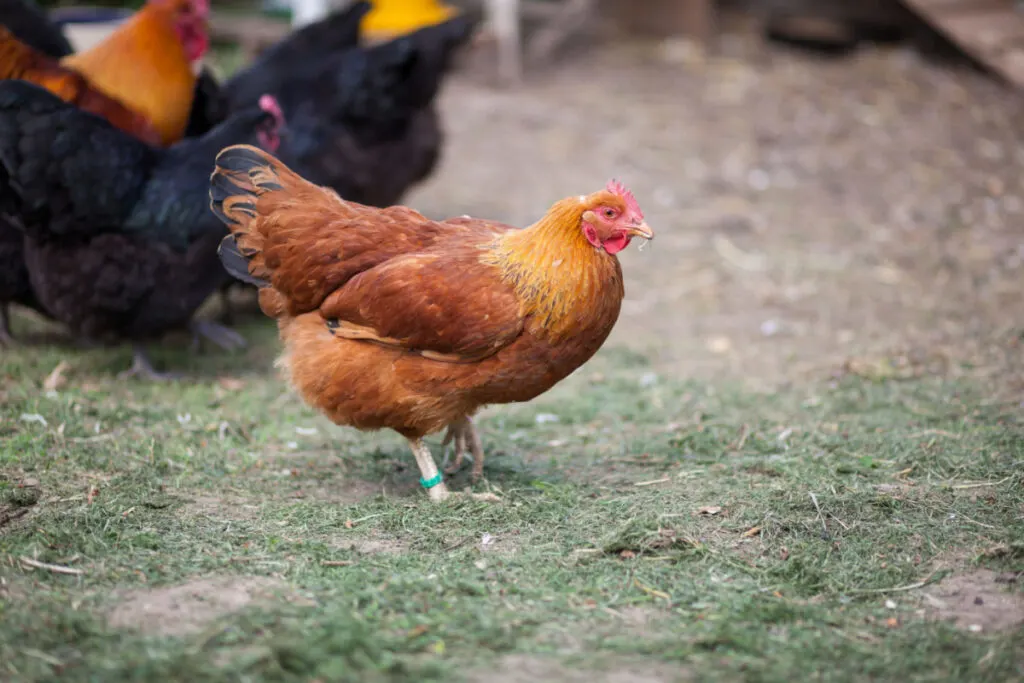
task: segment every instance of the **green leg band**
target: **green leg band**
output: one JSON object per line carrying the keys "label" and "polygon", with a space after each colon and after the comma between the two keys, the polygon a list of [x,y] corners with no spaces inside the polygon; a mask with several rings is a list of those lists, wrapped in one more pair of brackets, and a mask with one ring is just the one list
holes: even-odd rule
{"label": "green leg band", "polygon": [[442,476],[439,472],[438,474],[428,480],[426,479],[420,478],[420,484],[426,489],[430,489],[439,484],[443,481]]}

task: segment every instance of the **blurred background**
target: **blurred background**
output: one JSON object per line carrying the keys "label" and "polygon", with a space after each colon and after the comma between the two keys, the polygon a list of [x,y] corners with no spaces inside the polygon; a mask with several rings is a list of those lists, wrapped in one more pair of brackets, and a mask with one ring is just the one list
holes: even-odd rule
{"label": "blurred background", "polygon": [[[910,373],[937,365],[952,372],[984,373],[1001,391],[1020,392],[1021,278],[1022,161],[1020,85],[1024,85],[1024,15],[1013,2],[766,0],[526,0],[451,1],[461,8],[479,7],[487,18],[438,99],[445,138],[440,166],[402,201],[433,216],[473,214],[525,226],[560,196],[591,191],[615,175],[633,189],[659,236],[648,250],[626,252],[627,302],[612,341],[630,346],[684,377],[727,376],[761,388],[844,367],[879,373]],[[223,78],[298,26],[346,2],[213,2],[211,22],[215,47],[206,62]],[[46,2],[79,50],[141,3],[111,3],[105,8]],[[419,27],[439,6],[424,0],[377,0],[377,25],[385,34]]]}

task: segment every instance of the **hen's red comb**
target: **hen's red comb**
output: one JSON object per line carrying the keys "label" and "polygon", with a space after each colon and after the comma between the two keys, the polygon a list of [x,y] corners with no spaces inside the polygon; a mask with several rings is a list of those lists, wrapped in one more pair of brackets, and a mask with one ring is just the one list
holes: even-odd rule
{"label": "hen's red comb", "polygon": [[623,198],[630,213],[635,215],[635,217],[641,220],[643,219],[643,214],[637,201],[631,191],[627,188],[618,180],[612,179],[607,183],[606,190]]}

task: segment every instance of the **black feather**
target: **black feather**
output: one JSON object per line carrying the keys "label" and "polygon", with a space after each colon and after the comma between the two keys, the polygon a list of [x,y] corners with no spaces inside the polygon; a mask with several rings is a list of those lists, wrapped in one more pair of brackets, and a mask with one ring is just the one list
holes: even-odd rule
{"label": "black feather", "polygon": [[203,135],[228,118],[230,114],[229,103],[218,82],[211,72],[207,67],[203,67],[197,78],[194,90],[191,110],[184,137],[189,138]]}
{"label": "black feather", "polygon": [[17,39],[52,58],[57,59],[70,55],[74,50],[60,28],[50,19],[42,8],[31,0],[0,0],[0,21]]}
{"label": "black feather", "polygon": [[222,240],[218,249],[218,255],[223,266],[228,273],[239,280],[260,288],[270,287],[271,283],[264,279],[256,277],[250,274],[248,268],[248,259],[240,251],[234,235],[228,235]]}
{"label": "black feather", "polygon": [[292,33],[264,52],[246,68],[240,71],[224,84],[222,91],[227,95],[232,107],[253,105],[265,93],[277,95],[282,86],[297,79],[302,79],[304,73],[331,58],[358,45],[360,21],[372,9],[369,2],[359,1],[316,22],[311,23]]}
{"label": "black feather", "polygon": [[[479,13],[467,13],[369,48],[342,41],[332,50],[324,50],[294,34],[266,52],[251,66],[225,82],[222,89],[232,109],[255,104],[264,92],[276,96],[288,123],[289,138],[278,153],[282,161],[309,181],[330,187],[345,199],[377,207],[397,204],[409,188],[429,176],[439,161],[443,136],[434,102],[457,49],[470,38],[480,19]],[[361,19],[366,7],[352,8],[350,18]]]}
{"label": "black feather", "polygon": [[242,188],[238,187],[229,177],[221,173],[216,173],[211,177],[210,186],[210,207],[215,216],[225,223],[237,224],[238,221],[224,212],[223,207],[223,202],[228,198],[236,195],[242,192]]}
{"label": "black feather", "polygon": [[266,159],[249,148],[235,146],[222,150],[215,159],[216,166],[224,169],[230,172],[243,173],[248,174],[253,167],[266,165]]}

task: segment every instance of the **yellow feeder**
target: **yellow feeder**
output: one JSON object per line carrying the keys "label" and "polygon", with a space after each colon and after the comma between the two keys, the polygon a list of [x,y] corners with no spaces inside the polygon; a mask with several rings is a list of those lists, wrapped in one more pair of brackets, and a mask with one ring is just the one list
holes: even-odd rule
{"label": "yellow feeder", "polygon": [[437,0],[374,0],[370,11],[364,18],[361,25],[362,33],[371,40],[385,40],[448,20],[457,13],[456,9],[448,6]]}

